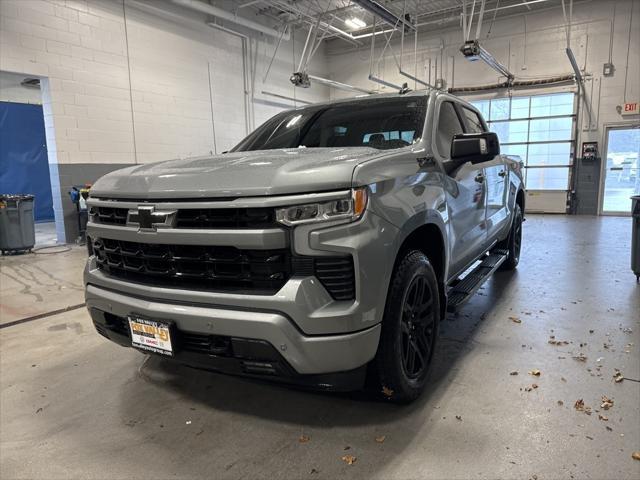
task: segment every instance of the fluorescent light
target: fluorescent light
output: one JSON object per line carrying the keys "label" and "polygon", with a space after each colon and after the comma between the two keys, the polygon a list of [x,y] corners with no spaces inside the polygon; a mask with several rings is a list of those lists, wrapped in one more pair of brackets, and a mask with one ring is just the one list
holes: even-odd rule
{"label": "fluorescent light", "polygon": [[366,22],[358,18],[354,17],[353,17],[346,20],[345,19],[345,24],[351,28],[355,29],[359,29],[363,28],[367,26]]}

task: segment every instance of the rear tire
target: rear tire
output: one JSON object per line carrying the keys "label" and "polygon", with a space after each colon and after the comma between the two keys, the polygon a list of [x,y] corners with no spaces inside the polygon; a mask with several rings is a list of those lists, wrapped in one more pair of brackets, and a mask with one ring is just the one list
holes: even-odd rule
{"label": "rear tire", "polygon": [[512,270],[516,268],[519,263],[521,250],[522,238],[522,226],[523,220],[522,211],[519,204],[516,203],[514,208],[513,221],[508,238],[499,244],[497,248],[508,250],[508,256],[499,269],[503,270]]}
{"label": "rear tire", "polygon": [[437,280],[433,267],[424,253],[415,249],[406,253],[396,267],[389,289],[382,326],[381,336],[377,354],[374,361],[376,370],[379,389],[388,400],[398,403],[408,403],[419,397],[426,384],[436,345],[440,315],[440,299]]}

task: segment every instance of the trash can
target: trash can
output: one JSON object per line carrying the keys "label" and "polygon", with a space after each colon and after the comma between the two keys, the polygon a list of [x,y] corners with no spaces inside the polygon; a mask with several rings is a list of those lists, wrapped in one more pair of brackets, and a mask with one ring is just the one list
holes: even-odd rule
{"label": "trash can", "polygon": [[4,255],[6,251],[16,252],[17,251],[29,251],[35,246],[35,231],[34,212],[33,207],[34,199],[34,195],[0,195],[0,251]]}
{"label": "trash can", "polygon": [[632,203],[632,228],[631,261],[631,268],[636,276],[637,282],[640,282],[640,195],[631,197]]}

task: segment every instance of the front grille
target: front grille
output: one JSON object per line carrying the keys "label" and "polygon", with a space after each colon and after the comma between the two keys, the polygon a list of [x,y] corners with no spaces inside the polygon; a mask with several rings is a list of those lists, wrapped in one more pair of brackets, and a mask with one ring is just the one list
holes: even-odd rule
{"label": "front grille", "polygon": [[355,276],[352,256],[345,257],[321,257],[315,258],[315,275],[331,295],[334,300],[351,300],[355,298]]}
{"label": "front grille", "polygon": [[182,209],[178,211],[177,217],[176,228],[207,229],[242,228],[270,228],[279,226],[275,221],[275,210],[272,208],[226,208],[222,209]]}
{"label": "front grille", "polygon": [[231,291],[235,293],[274,294],[284,285],[291,275],[290,249],[266,250],[243,250],[232,247],[151,244],[104,239],[95,239],[93,246],[98,268],[113,277],[149,285],[212,291]]}
{"label": "front grille", "polygon": [[92,207],[91,214],[97,215],[97,218],[101,224],[125,225],[127,220],[128,209],[107,207]]}
{"label": "front grille", "polygon": [[[210,208],[208,209],[179,209],[176,216],[176,223],[175,228],[182,229],[242,229],[281,228],[282,226],[275,221],[275,208]],[[123,225],[127,223],[128,208],[100,207],[91,207],[91,213],[100,224]]]}

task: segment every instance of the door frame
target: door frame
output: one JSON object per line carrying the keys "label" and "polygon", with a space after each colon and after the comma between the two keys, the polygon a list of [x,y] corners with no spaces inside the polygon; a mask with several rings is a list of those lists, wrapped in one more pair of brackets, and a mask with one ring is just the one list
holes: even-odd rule
{"label": "door frame", "polygon": [[604,216],[631,216],[631,211],[626,212],[622,211],[618,212],[607,212],[603,211],[606,176],[606,171],[608,144],[608,135],[610,130],[614,130],[640,128],[637,122],[633,121],[622,121],[618,122],[606,123],[603,126],[603,137],[601,155],[601,163],[600,182],[598,194],[598,214]]}

